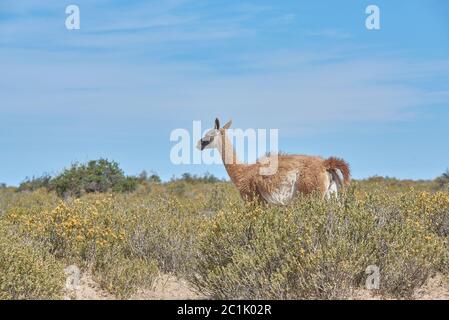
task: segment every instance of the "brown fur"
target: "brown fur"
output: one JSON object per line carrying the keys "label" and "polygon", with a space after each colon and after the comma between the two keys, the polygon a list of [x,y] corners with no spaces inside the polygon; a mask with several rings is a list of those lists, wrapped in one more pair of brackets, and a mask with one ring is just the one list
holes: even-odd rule
{"label": "brown fur", "polygon": [[[350,182],[350,172],[349,165],[342,159],[341,159],[334,157],[330,157],[324,161],[324,165],[326,169],[334,174],[338,177],[336,170],[340,170],[343,176],[343,185],[348,186]],[[338,180],[340,180],[339,177]]]}
{"label": "brown fur", "polygon": [[[264,198],[261,196],[261,192],[266,193],[274,192],[282,182],[286,175],[293,170],[298,170],[299,174],[297,185],[298,193],[305,195],[317,191],[324,197],[327,190],[329,177],[328,172],[341,185],[348,186],[350,179],[350,172],[349,167],[344,160],[333,157],[326,160],[320,157],[301,155],[277,155],[278,159],[278,169],[276,173],[272,175],[261,175],[259,169],[265,165],[258,162],[255,164],[243,164],[239,162],[231,143],[225,134],[226,130],[220,129],[222,137],[223,146],[220,152],[226,169],[232,181],[238,189],[243,199],[248,200],[257,200],[265,202]],[[336,170],[341,170],[344,180],[342,184]],[[226,157],[233,154],[233,162],[225,161]]]}

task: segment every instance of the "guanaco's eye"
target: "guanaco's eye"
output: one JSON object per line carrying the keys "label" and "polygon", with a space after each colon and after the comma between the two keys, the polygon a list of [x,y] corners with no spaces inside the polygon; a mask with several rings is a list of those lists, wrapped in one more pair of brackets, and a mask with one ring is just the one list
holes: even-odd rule
{"label": "guanaco's eye", "polygon": [[213,140],[213,136],[211,137],[205,137],[202,139],[201,140],[201,147],[202,149],[212,142]]}

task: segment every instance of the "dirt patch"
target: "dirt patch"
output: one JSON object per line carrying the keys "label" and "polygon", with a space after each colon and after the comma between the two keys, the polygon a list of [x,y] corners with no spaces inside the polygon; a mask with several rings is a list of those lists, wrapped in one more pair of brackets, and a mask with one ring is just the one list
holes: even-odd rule
{"label": "dirt patch", "polygon": [[[410,299],[417,300],[449,300],[449,277],[441,274],[436,274],[436,275],[428,279],[426,283],[421,287],[415,291]],[[364,289],[359,289],[354,291],[353,296],[352,294],[351,299],[358,300],[393,300],[396,298],[381,296],[372,291]]]}
{"label": "dirt patch", "polygon": [[205,297],[195,292],[189,285],[185,280],[177,278],[173,276],[169,275],[160,275],[156,281],[153,290],[139,290],[131,299],[148,300],[173,300],[196,299],[205,299]]}
{"label": "dirt patch", "polygon": [[69,289],[66,289],[64,293],[64,299],[69,300],[107,300],[116,299],[113,295],[102,289],[99,284],[95,282],[91,275],[87,273],[83,273],[80,278],[79,284]]}
{"label": "dirt patch", "polygon": [[[142,300],[184,300],[207,299],[207,297],[199,294],[192,289],[188,282],[171,275],[163,274],[157,278],[152,289],[140,290],[129,299]],[[116,299],[116,297],[101,288],[88,273],[83,273],[77,286],[69,290],[65,290],[64,299],[71,300],[107,300]],[[429,279],[423,286],[415,291],[411,299],[422,300],[449,300],[449,277],[441,274],[437,274]],[[356,289],[349,299],[360,300],[390,300],[394,298],[379,295],[372,291],[364,289]]]}
{"label": "dirt patch", "polygon": [[[202,299],[207,298],[196,293],[185,280],[169,275],[163,274],[157,278],[152,289],[138,290],[138,292],[129,299],[138,300],[179,300]],[[118,298],[101,288],[99,284],[95,281],[89,273],[83,273],[77,285],[65,290],[64,295],[64,300],[113,300]]]}
{"label": "dirt patch", "polygon": [[424,286],[415,291],[414,296],[415,299],[424,300],[449,300],[449,277],[441,274],[438,274],[428,280]]}

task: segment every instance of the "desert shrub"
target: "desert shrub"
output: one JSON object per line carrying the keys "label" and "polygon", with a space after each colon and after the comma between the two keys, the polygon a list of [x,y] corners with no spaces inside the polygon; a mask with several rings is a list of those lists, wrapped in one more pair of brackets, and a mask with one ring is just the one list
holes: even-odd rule
{"label": "desert shrub", "polygon": [[[238,197],[229,184],[201,184],[189,185],[181,181],[176,181],[164,186],[158,186],[152,189],[151,193],[135,193],[128,195],[115,195],[115,209],[123,221],[126,235],[126,245],[133,254],[144,259],[158,261],[158,267],[164,272],[173,273],[180,276],[184,276],[191,271],[194,264],[197,247],[198,232],[202,224],[215,214],[219,207],[226,204],[229,199]],[[185,186],[185,194],[174,194],[172,187],[180,185]]]}
{"label": "desert shrub", "polygon": [[59,196],[80,196],[85,193],[102,192],[104,193],[112,190],[118,192],[129,192],[135,190],[138,184],[137,178],[131,177],[126,177],[123,172],[119,167],[118,163],[104,159],[90,161],[86,164],[74,164],[59,175],[52,179],[50,183],[50,189],[55,190]]}
{"label": "desert shrub", "polygon": [[205,192],[216,184],[223,184],[224,182],[220,180],[211,174],[207,173],[202,176],[200,176],[188,173],[184,173],[180,178],[172,178],[166,185],[167,191],[176,197],[194,198],[197,193],[205,194]]}
{"label": "desert shrub", "polygon": [[176,179],[172,179],[172,181],[183,181],[190,184],[201,183],[216,183],[221,181],[220,179],[211,174],[207,172],[202,176],[200,176],[195,174],[187,173],[183,173],[180,178]]}
{"label": "desert shrub", "polygon": [[378,265],[382,272],[382,292],[399,296],[410,296],[415,288],[420,286],[432,275],[437,271],[446,272],[448,255],[446,234],[444,234],[444,227],[447,223],[445,216],[449,206],[449,198],[447,194],[443,193],[416,192],[412,190],[395,196],[382,192],[370,194],[367,199],[361,199],[363,207],[374,215],[378,221]]}
{"label": "desert shrub", "polygon": [[[190,280],[197,290],[213,298],[265,298],[269,299],[324,298],[329,299],[350,297],[353,291],[363,288],[366,279],[365,270],[370,264],[380,267],[380,288],[375,292],[387,296],[408,297],[435,272],[447,273],[449,265],[449,194],[445,192],[425,192],[420,190],[399,191],[406,186],[388,188],[367,186],[359,181],[338,201],[324,202],[315,197],[303,197],[287,207],[275,207],[243,203],[234,187],[227,182],[209,183],[188,183],[184,181],[173,181],[168,183],[148,183],[151,189],[143,186],[131,193],[87,193],[78,198],[62,199],[55,193],[40,189],[32,192],[18,193],[8,188],[0,190],[0,224],[13,231],[14,238],[3,234],[3,255],[13,259],[7,251],[23,250],[45,265],[53,272],[56,264],[76,264],[84,271],[89,270],[102,287],[122,298],[131,296],[137,289],[150,287],[159,270]],[[31,266],[32,270],[19,268],[7,272],[9,287],[23,288],[24,274],[37,269]],[[53,289],[57,284],[40,272],[42,293],[26,296],[57,297],[48,293],[45,282]],[[182,185],[182,192],[175,191]]]}
{"label": "desert shrub", "polygon": [[235,188],[226,183],[214,183],[201,190],[201,194],[203,195],[203,201],[205,205],[205,210],[213,215],[233,203],[242,203],[242,201],[239,194]]}
{"label": "desert shrub", "polygon": [[128,257],[118,250],[111,250],[95,263],[94,271],[97,279],[102,287],[114,294],[119,298],[125,298],[129,297],[139,289],[146,289],[151,288],[158,273],[157,263],[153,260],[147,260],[135,257]]}
{"label": "desert shrub", "polygon": [[132,255],[131,249],[127,246],[126,217],[117,211],[115,207],[119,203],[112,194],[104,195],[97,194],[79,199],[61,201],[55,206],[39,206],[33,207],[23,206],[19,203],[9,209],[3,220],[16,227],[18,232],[24,236],[46,247],[48,252],[53,256],[66,264],[77,264],[84,270],[94,270],[95,275],[102,285],[107,289],[121,297],[132,294],[138,287],[146,287],[153,281],[157,274],[156,262]]}
{"label": "desert shrub", "polygon": [[16,190],[20,192],[25,191],[35,191],[41,189],[45,189],[49,191],[54,191],[61,197],[67,197],[72,196],[79,197],[84,194],[89,193],[106,193],[111,191],[121,193],[128,193],[136,190],[139,184],[146,182],[160,182],[160,178],[154,173],[149,178],[146,173],[138,177],[130,176],[125,176],[118,163],[104,159],[90,161],[85,164],[76,163],[55,177],[45,174],[40,177],[26,178]]}
{"label": "desert shrub", "polygon": [[49,193],[44,189],[38,189],[37,191],[26,193],[18,193],[13,190],[0,190],[0,218],[12,209],[18,207],[32,210],[37,211],[46,209],[51,208],[57,205],[60,200],[55,193]]}
{"label": "desert shrub", "polygon": [[110,210],[112,195],[91,201],[82,201],[78,199],[67,201],[60,201],[58,205],[50,209],[38,207],[29,208],[23,207],[16,207],[11,209],[6,217],[10,221],[18,225],[21,232],[46,245],[52,254],[71,263],[88,265],[95,260],[98,252],[114,246],[119,246],[123,241],[125,236],[118,220]]}
{"label": "desert shrub", "polygon": [[43,248],[37,243],[20,238],[4,225],[0,225],[0,299],[60,299],[65,277],[63,271],[63,265],[59,262]]}
{"label": "desert shrub", "polygon": [[42,188],[49,189],[50,187],[51,179],[52,179],[50,175],[49,174],[45,174],[39,177],[26,178],[23,182],[21,182],[17,190],[20,191],[34,191]]}
{"label": "desert shrub", "polygon": [[147,182],[161,183],[162,181],[160,177],[154,172],[151,172],[151,174],[148,174],[144,169],[137,177],[140,183]]}
{"label": "desert shrub", "polygon": [[188,191],[188,186],[186,182],[182,181],[173,181],[167,184],[167,191],[171,194],[177,197],[181,197],[185,196],[187,191]]}
{"label": "desert shrub", "polygon": [[184,201],[182,202],[175,198],[171,197],[170,198],[158,196],[153,198],[149,198],[144,201],[136,202],[134,206],[129,206],[126,211],[127,231],[129,235],[127,239],[129,248],[133,254],[148,260],[156,260],[161,271],[179,274],[183,274],[191,270],[190,267],[193,263],[196,246],[196,241],[197,231],[203,220],[203,204],[192,201]]}
{"label": "desert shrub", "polygon": [[381,190],[390,194],[395,193],[401,193],[409,191],[412,188],[417,191],[435,191],[439,188],[436,182],[432,180],[421,180],[399,179],[388,177],[374,176],[369,178],[361,180],[353,180],[352,185],[357,187],[358,190],[372,193]]}
{"label": "desert shrub", "polygon": [[439,187],[439,188],[443,189],[449,186],[449,170],[448,170],[440,176],[435,180]]}
{"label": "desert shrub", "polygon": [[133,191],[137,189],[138,183],[138,178],[130,176],[129,176],[122,179],[112,186],[112,191],[122,193],[128,193]]}
{"label": "desert shrub", "polygon": [[447,268],[447,238],[442,234],[437,232],[439,223],[431,217],[449,208],[449,195],[411,192],[403,196],[394,197],[386,194],[379,196],[373,195],[357,198],[351,193],[339,202],[324,202],[315,198],[304,198],[286,208],[265,208],[258,205],[241,206],[237,204],[225,209],[205,224],[199,240],[197,264],[191,280],[199,290],[216,298],[275,299],[319,298],[340,298],[350,296],[352,289],[360,287],[365,281],[364,271],[370,264],[380,267],[381,277],[380,292],[387,295],[408,296],[432,274]]}
{"label": "desert shrub", "polygon": [[[318,200],[311,198],[300,202],[289,208],[264,208],[258,205],[243,206],[235,204],[229,210],[221,212],[205,226],[200,242],[197,271],[192,280],[199,290],[216,298],[261,299],[332,298],[346,294],[354,283],[360,280],[360,275],[366,266],[374,262],[374,252],[373,235],[368,231],[374,222],[355,210],[347,210],[335,203],[333,207]],[[365,232],[358,234],[353,231],[358,230]]]}

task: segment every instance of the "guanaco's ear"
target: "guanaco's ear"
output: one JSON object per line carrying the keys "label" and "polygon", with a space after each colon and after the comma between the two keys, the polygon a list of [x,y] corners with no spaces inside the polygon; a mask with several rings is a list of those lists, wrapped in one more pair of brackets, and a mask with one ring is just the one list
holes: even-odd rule
{"label": "guanaco's ear", "polygon": [[228,121],[223,127],[223,129],[229,129],[230,128],[232,124],[232,120]]}
{"label": "guanaco's ear", "polygon": [[220,123],[218,118],[216,118],[215,121],[215,128],[217,131],[220,127]]}

